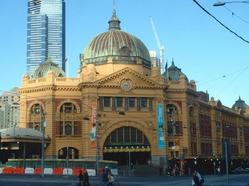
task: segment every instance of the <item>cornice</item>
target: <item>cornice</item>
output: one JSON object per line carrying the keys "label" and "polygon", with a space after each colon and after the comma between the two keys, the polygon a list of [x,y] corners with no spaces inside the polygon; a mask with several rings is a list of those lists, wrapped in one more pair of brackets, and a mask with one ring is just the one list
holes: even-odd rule
{"label": "cornice", "polygon": [[23,88],[19,89],[19,92],[20,94],[29,93],[41,92],[48,91],[80,91],[80,89],[79,88],[75,86],[74,87],[66,86],[62,86],[50,85],[48,86],[35,87],[29,88]]}

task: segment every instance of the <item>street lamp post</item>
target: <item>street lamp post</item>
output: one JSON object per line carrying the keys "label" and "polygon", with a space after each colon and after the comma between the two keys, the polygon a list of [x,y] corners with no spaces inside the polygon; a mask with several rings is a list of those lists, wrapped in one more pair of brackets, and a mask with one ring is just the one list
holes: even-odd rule
{"label": "street lamp post", "polygon": [[96,174],[98,177],[99,165],[99,124],[100,124],[98,115],[96,112]]}
{"label": "street lamp post", "polygon": [[225,148],[224,146],[225,150],[225,158],[226,168],[227,182],[227,186],[229,186],[229,174],[228,159],[228,145],[226,140],[224,140],[224,144]]}
{"label": "street lamp post", "polygon": [[67,176],[68,176],[69,162],[69,147],[67,145],[66,151],[67,149],[66,156],[66,162],[67,172]]}
{"label": "street lamp post", "polygon": [[41,176],[44,177],[44,150],[45,142],[44,144],[45,138],[45,130],[46,124],[45,119],[45,115],[42,110],[42,118],[41,125],[42,137],[42,141],[41,156]]}
{"label": "street lamp post", "polygon": [[212,5],[215,6],[223,6],[229,3],[242,3],[249,4],[249,1],[227,1],[225,2],[217,2]]}
{"label": "street lamp post", "polygon": [[[97,108],[93,106],[88,106],[90,105],[84,104],[91,109],[91,119],[88,116],[84,117],[84,120],[91,120],[92,126],[93,124],[93,129],[95,125],[95,131],[93,132],[92,133],[93,136],[92,137],[93,139],[91,140],[95,140],[96,146],[96,157],[95,155],[96,160],[95,165],[96,171],[96,175],[98,175],[99,165],[99,127],[100,123],[99,118],[99,114],[97,112]],[[91,139],[91,134],[90,137]]]}

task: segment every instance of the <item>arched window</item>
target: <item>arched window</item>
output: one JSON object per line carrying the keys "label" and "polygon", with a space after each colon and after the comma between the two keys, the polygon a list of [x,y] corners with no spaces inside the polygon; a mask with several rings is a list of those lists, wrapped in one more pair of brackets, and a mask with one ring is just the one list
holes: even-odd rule
{"label": "arched window", "polygon": [[64,103],[60,108],[60,112],[67,113],[72,113],[77,111],[76,108],[76,107],[73,103],[67,102],[68,103]]}
{"label": "arched window", "polygon": [[71,147],[63,147],[65,148],[60,148],[62,149],[58,150],[58,158],[61,159],[68,159],[66,158],[71,159],[78,159],[79,157],[79,150],[75,148]]}
{"label": "arched window", "polygon": [[105,146],[122,145],[149,145],[149,143],[145,135],[139,129],[132,127],[121,127],[112,132],[108,137],[105,142]]}
{"label": "arched window", "polygon": [[66,122],[65,125],[65,135],[72,135],[73,134],[73,130],[72,123],[70,122]]}
{"label": "arched window", "polygon": [[43,113],[42,106],[39,104],[34,104],[31,108],[31,113],[34,114],[39,114]]}

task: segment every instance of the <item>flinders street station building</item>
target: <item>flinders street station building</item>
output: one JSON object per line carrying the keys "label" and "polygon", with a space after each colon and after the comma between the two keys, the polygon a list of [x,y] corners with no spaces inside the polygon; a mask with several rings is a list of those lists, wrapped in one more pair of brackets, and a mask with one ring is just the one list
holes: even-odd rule
{"label": "flinders street station building", "polygon": [[[186,171],[187,167],[200,166],[213,168],[222,165],[225,150],[224,145],[225,141],[230,163],[234,166],[247,165],[249,158],[249,108],[240,97],[231,108],[224,106],[221,101],[209,97],[208,93],[197,91],[195,82],[189,79],[173,61],[162,75],[156,60],[150,57],[149,51],[141,40],[129,33],[122,31],[115,9],[109,23],[108,31],[101,33],[92,39],[80,57],[80,69],[76,78],[66,77],[64,72],[50,58],[37,69],[32,77],[27,75],[23,77],[21,86],[19,90],[20,96],[20,127],[40,131],[45,135],[45,158],[57,159],[64,158],[68,155],[70,159],[78,159],[93,160],[97,157],[101,160],[108,160],[117,161],[119,165],[125,165],[129,162],[135,165],[150,164],[154,166],[173,166],[177,165]],[[39,149],[31,151],[26,145],[26,158],[39,157]]]}

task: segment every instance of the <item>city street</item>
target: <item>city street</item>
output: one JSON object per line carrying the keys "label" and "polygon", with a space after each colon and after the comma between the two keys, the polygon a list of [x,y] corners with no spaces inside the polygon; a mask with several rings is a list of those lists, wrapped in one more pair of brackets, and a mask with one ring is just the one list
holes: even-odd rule
{"label": "city street", "polygon": [[[70,176],[69,177],[63,176],[45,176],[43,179],[39,176],[18,176],[0,175],[0,185],[3,186],[58,186],[56,185],[65,186],[78,186],[78,178]],[[164,176],[158,177],[155,176],[151,177],[116,177],[117,183],[114,185],[139,186],[154,186],[152,185],[161,186],[191,186],[191,177],[184,176],[182,177],[169,177]],[[238,175],[230,175],[229,180],[229,186],[246,186],[249,180],[249,174],[242,174]],[[205,176],[205,186],[226,186],[227,184],[226,176],[212,176],[208,175],[210,176]],[[101,178],[90,177],[90,184],[98,186],[98,185],[102,185]]]}

